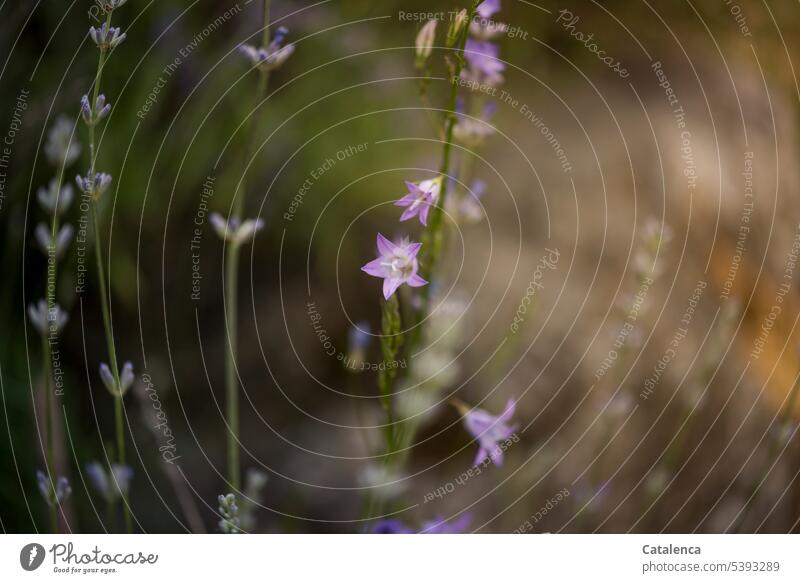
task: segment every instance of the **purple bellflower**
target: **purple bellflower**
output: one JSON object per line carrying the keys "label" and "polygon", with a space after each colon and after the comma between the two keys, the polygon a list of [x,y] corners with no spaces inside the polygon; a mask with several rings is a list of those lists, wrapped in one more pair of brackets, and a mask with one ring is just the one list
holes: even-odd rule
{"label": "purple bellflower", "polygon": [[412,287],[420,287],[429,283],[418,275],[418,266],[417,255],[422,243],[410,242],[406,239],[397,244],[393,243],[379,233],[377,237],[377,245],[379,257],[363,266],[361,270],[372,276],[384,279],[383,290],[384,298],[387,300],[392,296],[399,286],[405,283]]}
{"label": "purple bellflower", "polygon": [[463,77],[467,80],[481,84],[487,84],[491,86],[499,85],[503,80],[502,74],[506,67],[505,63],[499,60],[499,49],[496,45],[486,41],[481,41],[472,39],[468,39],[465,46],[464,55],[468,63],[469,67],[462,72]]}
{"label": "purple bellflower", "polygon": [[518,425],[508,425],[515,411],[515,403],[513,399],[509,399],[505,409],[500,415],[494,416],[482,409],[472,409],[467,411],[464,416],[464,424],[468,432],[478,441],[479,447],[474,463],[476,466],[488,458],[498,466],[502,465],[503,459],[503,450],[499,444],[509,439],[516,432]]}
{"label": "purple bellflower", "polygon": [[435,205],[438,199],[442,182],[442,176],[433,179],[425,180],[421,182],[417,183],[406,181],[406,186],[408,189],[408,193],[394,204],[405,209],[400,218],[401,223],[418,215],[421,224],[427,227],[427,219],[430,208]]}

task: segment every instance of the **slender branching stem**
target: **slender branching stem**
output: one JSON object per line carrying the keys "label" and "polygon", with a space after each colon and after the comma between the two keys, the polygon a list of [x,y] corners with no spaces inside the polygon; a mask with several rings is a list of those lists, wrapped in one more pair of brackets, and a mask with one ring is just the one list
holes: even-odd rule
{"label": "slender branching stem", "polygon": [[[228,480],[234,490],[239,490],[241,486],[241,477],[239,449],[239,386],[237,378],[238,344],[238,292],[240,243],[229,242],[226,249],[225,266],[225,298],[229,348],[225,356],[225,373],[228,437],[227,441],[228,467]],[[245,168],[233,201],[231,217],[241,221],[245,206],[247,185]],[[254,150],[255,132],[255,114],[248,118],[245,128],[246,155],[244,159],[247,166]],[[257,88],[253,112],[266,96],[270,73],[263,68],[259,68]],[[263,11],[262,47],[268,46],[270,37],[269,24],[270,0],[263,0]]]}
{"label": "slender branching stem", "polygon": [[[109,298],[103,261],[99,219],[98,201],[94,196],[90,205],[95,239],[94,243],[101,298],[101,306],[110,367],[116,386],[121,387],[119,370],[111,321],[109,303]],[[126,465],[125,433],[124,434],[122,393],[118,392],[114,397],[117,456],[118,464]],[[99,96],[103,70],[108,56],[108,48],[102,44],[99,48],[99,55],[90,105],[94,108]],[[89,124],[90,167],[88,176],[91,181],[95,180],[97,164],[97,150],[95,124]],[[122,498],[124,521],[128,532],[132,532],[132,523],[126,494]],[[106,26],[111,27],[112,11],[108,11],[106,22]]]}

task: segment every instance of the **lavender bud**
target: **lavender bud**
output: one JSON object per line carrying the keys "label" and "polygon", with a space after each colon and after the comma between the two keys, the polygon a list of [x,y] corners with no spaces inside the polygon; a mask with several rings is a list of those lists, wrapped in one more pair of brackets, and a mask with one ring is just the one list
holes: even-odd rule
{"label": "lavender bud", "polygon": [[274,38],[266,48],[258,48],[251,45],[243,44],[238,47],[239,52],[245,56],[253,65],[266,72],[278,69],[293,53],[295,49],[293,44],[281,46],[288,32],[286,28],[282,27],[277,30]]}
{"label": "lavender bud", "polygon": [[116,382],[112,374],[110,369],[106,363],[101,363],[99,369],[99,373],[102,381],[108,391],[114,396],[118,396],[118,394]]}
{"label": "lavender bud", "polygon": [[236,231],[233,238],[233,242],[237,244],[242,244],[247,243],[253,240],[258,232],[264,227],[264,220],[259,218],[254,220],[250,219],[243,221],[240,227]]}
{"label": "lavender bud", "polygon": [[234,494],[230,493],[224,496],[222,495],[218,496],[219,512],[222,517],[218,524],[220,529],[223,533],[230,534],[241,533],[239,511]]}
{"label": "lavender bud", "polygon": [[228,224],[222,216],[218,213],[214,212],[209,217],[209,222],[217,234],[221,239],[225,240],[229,238],[229,231]]}
{"label": "lavender bud", "polygon": [[97,97],[95,101],[94,108],[90,105],[89,99],[87,95],[82,96],[80,103],[81,105],[81,117],[88,128],[94,126],[107,116],[111,109],[111,105],[106,103],[106,97],[102,94]]}
{"label": "lavender bud", "polygon": [[89,103],[89,99],[87,95],[82,95],[80,102],[80,110],[82,118],[87,126],[93,125],[93,119],[91,107]]}
{"label": "lavender bud", "polygon": [[72,489],[67,478],[63,476],[58,478],[56,486],[56,503],[59,504],[67,498],[72,493]]}
{"label": "lavender bud", "polygon": [[[54,253],[57,258],[61,257],[71,241],[74,231],[71,225],[65,223],[56,236]],[[41,250],[45,256],[49,256],[53,242],[51,238],[51,231],[45,224],[39,223],[35,229],[35,238]]]}
{"label": "lavender bud", "polygon": [[120,377],[120,396],[124,396],[129,389],[132,385],[135,379],[132,362],[126,361],[123,366]]}
{"label": "lavender bud", "polygon": [[40,299],[36,304],[29,304],[28,309],[28,317],[35,329],[43,336],[53,332],[57,334],[61,331],[68,321],[68,314],[60,309],[59,304],[54,304],[49,309],[47,303],[44,299]]}
{"label": "lavender bud", "polygon": [[77,141],[73,141],[73,137],[74,127],[72,122],[64,116],[59,116],[48,133],[47,141],[44,150],[46,158],[51,165],[59,169],[63,166],[69,166],[76,161],[80,154],[80,145]]}
{"label": "lavender bud", "polygon": [[49,505],[51,504],[50,487],[50,479],[40,470],[36,471],[37,482],[38,488],[42,497]]}
{"label": "lavender bud", "polygon": [[97,97],[95,104],[94,112],[95,118],[95,123],[99,122],[107,116],[111,109],[111,105],[106,103],[106,97],[102,94]]}
{"label": "lavender bud", "polygon": [[86,465],[85,472],[94,488],[108,501],[111,490],[109,486],[108,476],[102,465],[98,462],[92,462]]}
{"label": "lavender bud", "polygon": [[446,42],[448,47],[454,47],[468,19],[468,14],[466,9],[462,9],[451,23],[448,29],[447,38]]}
{"label": "lavender bud", "polygon": [[56,250],[55,248],[56,257],[61,257],[68,247],[71,242],[74,232],[72,225],[67,223],[62,226],[56,237]]}
{"label": "lavender bud", "polygon": [[130,489],[130,483],[134,473],[132,468],[128,465],[116,464],[112,464],[112,475],[114,479],[113,489],[117,497],[127,497]]}
{"label": "lavender bud", "polygon": [[57,479],[55,485],[55,491],[51,486],[51,480],[41,471],[37,469],[37,481],[39,490],[46,503],[50,506],[58,505],[70,495],[72,491],[68,479],[62,476]]}
{"label": "lavender bud", "polygon": [[415,44],[416,48],[416,67],[422,70],[431,54],[434,43],[437,24],[437,19],[430,20],[422,27],[417,35]]}
{"label": "lavender bud", "polygon": [[126,39],[126,33],[121,33],[121,29],[117,27],[109,27],[105,22],[98,28],[90,27],[89,34],[93,41],[100,49],[105,50],[114,48]]}
{"label": "lavender bud", "polygon": [[103,195],[110,185],[112,181],[112,177],[105,173],[96,173],[94,177],[90,177],[89,175],[82,177],[80,175],[76,177],[76,182],[81,191],[97,200]]}
{"label": "lavender bud", "polygon": [[63,214],[69,207],[73,199],[73,190],[70,184],[63,185],[59,194],[58,185],[58,180],[54,178],[49,182],[47,187],[40,187],[37,192],[37,198],[40,205],[46,213],[51,215],[55,213],[59,216]]}
{"label": "lavender bud", "polygon": [[40,249],[45,256],[48,256],[51,240],[51,235],[49,230],[44,223],[38,223],[34,231],[34,237]]}

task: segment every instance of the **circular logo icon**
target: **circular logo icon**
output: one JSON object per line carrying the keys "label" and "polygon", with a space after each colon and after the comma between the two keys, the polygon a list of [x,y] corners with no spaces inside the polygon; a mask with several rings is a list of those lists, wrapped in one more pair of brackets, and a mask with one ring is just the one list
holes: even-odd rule
{"label": "circular logo icon", "polygon": [[20,563],[23,569],[27,571],[33,571],[40,567],[45,558],[45,550],[43,546],[37,543],[29,543],[23,547],[20,553]]}

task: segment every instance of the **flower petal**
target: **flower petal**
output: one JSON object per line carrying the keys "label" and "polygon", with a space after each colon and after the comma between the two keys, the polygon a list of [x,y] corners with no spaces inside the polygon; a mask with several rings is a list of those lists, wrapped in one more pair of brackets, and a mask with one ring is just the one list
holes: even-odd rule
{"label": "flower petal", "polygon": [[381,255],[386,255],[390,254],[394,251],[395,245],[381,234],[378,232],[377,239],[377,246],[378,250]]}
{"label": "flower petal", "polygon": [[407,284],[411,287],[420,287],[428,284],[428,281],[427,281],[418,275],[414,274],[407,280]]}
{"label": "flower petal", "polygon": [[384,278],[383,290],[384,298],[387,300],[394,294],[398,287],[402,284],[402,280],[395,278]]}
{"label": "flower petal", "polygon": [[420,222],[423,226],[427,226],[427,221],[428,215],[430,208],[430,204],[424,204],[419,213],[419,216]]}
{"label": "flower petal", "polygon": [[378,258],[364,265],[361,269],[366,273],[372,276],[377,277],[384,277],[386,273],[384,264],[382,265],[382,258]]}

